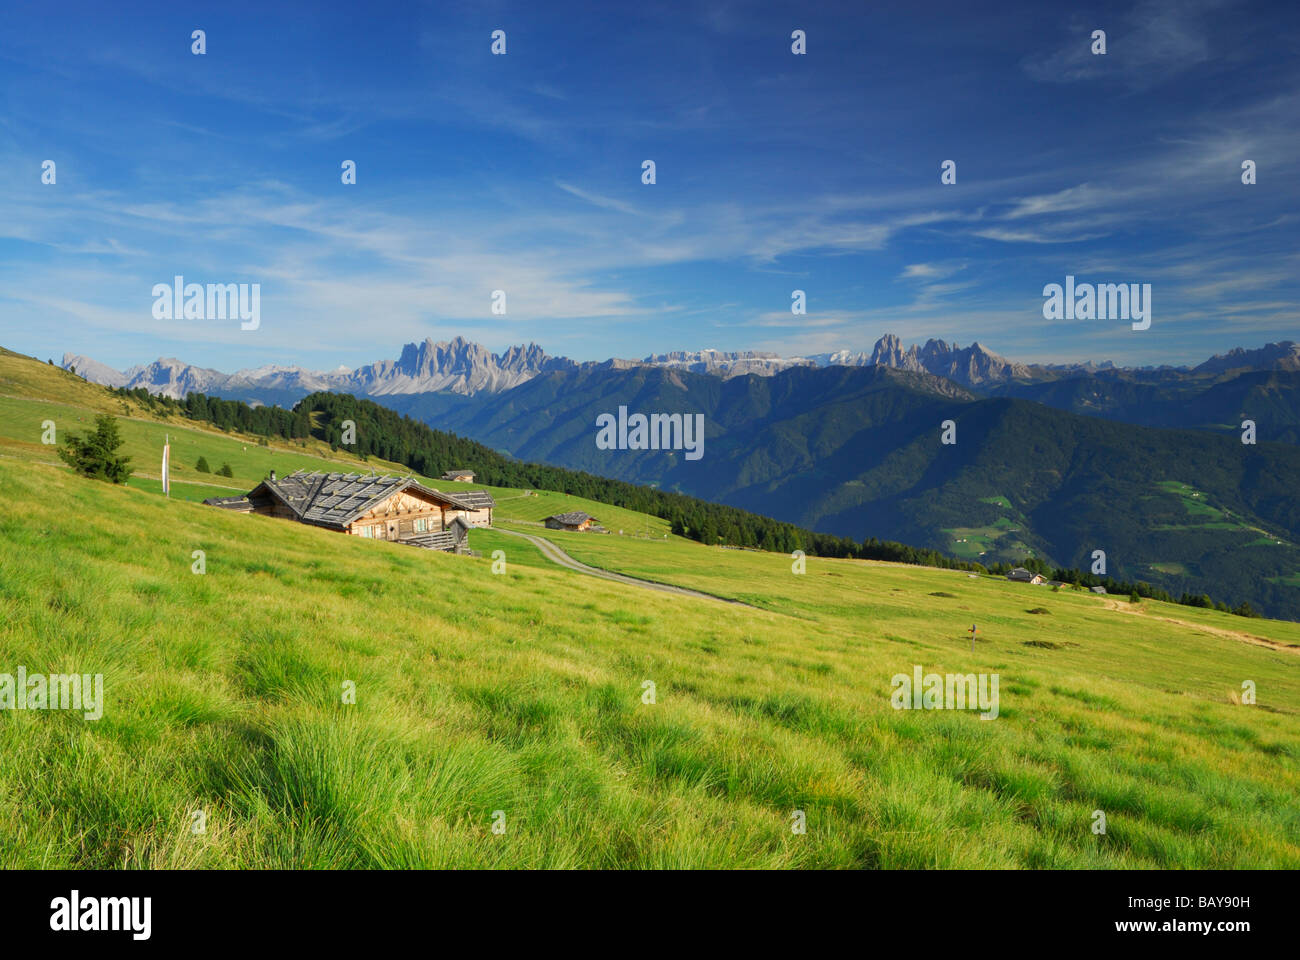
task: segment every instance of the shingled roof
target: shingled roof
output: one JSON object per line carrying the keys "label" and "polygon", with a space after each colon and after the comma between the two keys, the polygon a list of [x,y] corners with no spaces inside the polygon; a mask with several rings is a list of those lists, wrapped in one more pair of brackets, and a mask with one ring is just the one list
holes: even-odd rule
{"label": "shingled roof", "polygon": [[209,505],[240,512],[247,512],[252,509],[252,504],[247,496],[229,496],[227,497],[218,497],[208,498],[203,501],[205,505]]}
{"label": "shingled roof", "polygon": [[477,490],[479,491],[458,491],[454,493],[442,493],[442,495],[466,505],[468,509],[477,510],[496,507],[494,499],[487,491]]}
{"label": "shingled roof", "polygon": [[411,490],[460,509],[474,509],[460,496],[455,496],[425,487],[410,477],[402,477],[298,471],[283,478],[268,477],[243,498],[213,498],[207,503],[228,509],[246,509],[251,501],[268,494],[283,502],[301,522],[341,530],[375,506],[399,492]]}
{"label": "shingled roof", "polygon": [[287,494],[292,498],[287,503],[304,522],[322,526],[341,528],[388,498],[412,485],[413,481],[409,478],[339,474],[309,474],[298,472],[278,481],[268,481],[282,497]]}
{"label": "shingled roof", "polygon": [[595,518],[584,512],[578,511],[555,515],[544,518],[544,520],[555,520],[566,525],[580,525],[585,522],[590,521],[595,522]]}

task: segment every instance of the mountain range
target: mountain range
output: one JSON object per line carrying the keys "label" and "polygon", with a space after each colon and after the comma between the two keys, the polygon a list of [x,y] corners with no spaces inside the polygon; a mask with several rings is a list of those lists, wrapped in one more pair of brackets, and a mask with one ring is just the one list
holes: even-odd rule
{"label": "mountain range", "polygon": [[450,341],[405,344],[397,360],[382,360],[356,368],[321,372],[294,366],[269,365],[226,374],[166,357],[119,372],[82,354],[65,353],[61,366],[78,371],[86,380],[114,387],[141,388],[180,400],[190,391],[262,403],[283,403],[322,389],[372,397],[434,393],[470,396],[508,391],[543,372],[658,366],[729,378],[746,375],[771,376],[795,367],[882,366],[940,376],[967,387],[993,389],[1001,385],[1017,385],[1101,376],[1156,382],[1189,377],[1196,379],[1233,372],[1275,370],[1300,371],[1300,343],[1285,341],[1254,350],[1238,348],[1194,367],[1120,368],[1109,362],[1042,365],[1007,360],[976,342],[967,347],[935,339],[905,348],[898,337],[889,333],[878,340],[870,353],[845,350],[789,359],[767,352],[677,351],[648,356],[641,360],[612,359],[601,362],[581,362],[549,355],[535,343],[510,347],[500,355],[459,336]]}
{"label": "mountain range", "polygon": [[[935,374],[886,366],[795,367],[770,377],[721,377],[647,365],[624,371],[593,369],[540,375],[516,388],[440,416],[438,425],[514,456],[684,493],[843,536],[891,539],[986,563],[1034,558],[1089,570],[1095,549],[1105,551],[1111,575],[1158,585],[1172,592],[1234,596],[1278,616],[1300,617],[1300,503],[1293,490],[1300,471],[1300,446],[1269,441],[1274,428],[1267,401],[1284,385],[1293,415],[1300,390],[1300,371],[1252,372],[1221,386],[1224,400],[1261,423],[1259,443],[1245,445],[1237,434],[1200,429],[1185,420],[1175,430],[1086,415],[1013,396],[986,396]],[[597,416],[631,412],[703,413],[706,441],[699,461],[673,450],[600,449],[593,441]],[[945,423],[953,425],[953,444],[942,443]]]}
{"label": "mountain range", "polygon": [[[397,359],[329,373],[271,366],[229,374],[164,360],[119,373],[78,355],[63,360],[88,379],[180,397],[192,392],[285,406],[313,392],[351,393],[516,457],[684,493],[835,534],[896,540],[987,563],[1033,557],[1086,570],[1096,549],[1106,551],[1112,575],[1181,592],[1235,596],[1275,615],[1300,619],[1300,510],[1293,486],[1300,469],[1300,348],[1290,341],[1234,351],[1193,367],[1123,368],[1110,364],[1039,365],[1004,359],[977,343],[964,347],[935,340],[905,348],[897,337],[885,336],[867,353],[842,352],[794,359],[759,353],[672,352],[635,360],[579,362],[548,355],[535,343],[496,354],[463,339],[407,345]],[[676,450],[600,449],[595,442],[597,418],[623,408],[631,412],[704,415],[704,457],[692,461]],[[1258,444],[1241,443],[1242,421],[1254,421]],[[941,424],[955,424],[955,444],[940,442]]]}
{"label": "mountain range", "polygon": [[458,337],[449,342],[424,341],[405,345],[397,360],[383,360],[351,370],[345,367],[329,372],[310,371],[301,367],[270,365],[226,374],[167,357],[120,372],[83,355],[65,354],[62,367],[75,370],[89,381],[131,389],[143,388],[153,393],[181,400],[190,392],[265,403],[285,403],[317,391],[345,392],[368,396],[420,393],[449,393],[467,396],[482,392],[493,393],[505,391],[544,371],[572,369],[579,365],[564,358],[549,357],[537,344],[512,347],[498,355],[481,346]]}
{"label": "mountain range", "polygon": [[544,374],[577,375],[593,371],[630,371],[645,367],[708,376],[725,381],[745,376],[772,377],[796,369],[886,368],[937,377],[982,396],[1016,397],[1075,413],[1145,426],[1188,427],[1224,432],[1239,430],[1246,411],[1255,410],[1261,435],[1278,442],[1300,443],[1300,344],[1288,340],[1255,349],[1238,348],[1192,367],[1120,367],[1110,363],[1035,364],[1006,359],[977,342],[965,347],[935,339],[905,347],[897,336],[885,335],[868,352],[838,351],[799,358],[755,351],[673,351],[634,360],[577,361],[548,354],[536,343],[511,347],[499,354],[462,338],[405,344],[396,360],[382,360],[353,369],[318,372],[295,366],[269,365],[228,374],[167,358],[119,372],[86,356],[65,353],[62,365],[91,381],[181,399],[193,392],[256,404],[289,406],[310,393],[328,391],[367,397],[437,427],[481,422],[483,411],[496,408],[493,401]]}

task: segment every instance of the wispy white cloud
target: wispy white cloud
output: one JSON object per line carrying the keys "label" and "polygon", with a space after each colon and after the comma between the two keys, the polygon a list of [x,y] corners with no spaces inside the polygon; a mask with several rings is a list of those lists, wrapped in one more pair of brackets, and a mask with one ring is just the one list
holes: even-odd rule
{"label": "wispy white cloud", "polygon": [[[1025,72],[1035,80],[1054,83],[1071,83],[1089,81],[1116,81],[1136,89],[1148,89],[1197,67],[1214,56],[1209,15],[1235,5],[1231,0],[1144,0],[1119,17],[1075,14],[1071,17],[1058,44],[1043,52],[1028,55],[1022,63]],[[1093,54],[1092,32],[1099,29],[1106,31],[1107,53]]]}

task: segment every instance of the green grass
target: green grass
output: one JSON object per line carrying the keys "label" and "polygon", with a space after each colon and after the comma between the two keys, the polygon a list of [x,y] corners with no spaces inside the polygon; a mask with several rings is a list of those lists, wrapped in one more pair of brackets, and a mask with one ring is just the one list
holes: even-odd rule
{"label": "green grass", "polygon": [[[550,515],[581,511],[597,518],[602,526],[616,534],[621,530],[625,536],[649,537],[660,539],[670,531],[668,521],[630,510],[567,494],[547,491],[533,491],[531,496],[522,496],[523,491],[500,488],[484,487],[492,492],[498,501],[496,516],[500,518],[527,521],[535,523]],[[447,486],[449,490],[454,492],[455,486]]]}
{"label": "green grass", "polygon": [[988,564],[1001,560],[1011,560],[1018,561],[1024,557],[1033,555],[1033,551],[1018,534],[1026,528],[1027,522],[1023,515],[1013,506],[1006,496],[982,497],[980,502],[997,506],[1008,512],[1011,516],[1003,516],[984,526],[943,529],[948,538],[945,548],[948,553],[960,559]]}
{"label": "green grass", "polygon": [[77,375],[41,361],[0,347],[0,395],[45,398],[58,398],[63,402],[85,406],[101,412],[119,412],[121,403],[101,387],[87,382]]}
{"label": "green grass", "polygon": [[[408,467],[374,458],[363,461],[344,450],[332,451],[318,440],[276,441],[262,447],[256,437],[225,433],[211,426],[180,418],[163,420],[134,401],[124,401],[60,368],[47,366],[0,348],[0,456],[35,463],[60,464],[56,447],[41,443],[46,420],[53,420],[59,442],[68,432],[79,433],[91,429],[96,413],[109,412],[117,417],[124,442],[121,453],[131,458],[132,486],[160,492],[161,455],[165,438],[170,436],[172,496],[199,501],[208,497],[247,492],[273,468],[283,475],[300,470],[414,475]],[[461,485],[434,478],[423,478],[429,485],[452,492],[461,489],[489,490],[498,501],[497,517],[538,523],[548,515],[580,510],[597,517],[611,531],[623,530],[626,536],[662,538],[670,529],[666,520],[568,494],[539,490],[526,497],[523,490],[474,484]],[[214,473],[204,474],[194,469],[201,455]],[[235,477],[220,477],[214,472],[227,462]],[[63,401],[47,400],[56,395]]]}
{"label": "green grass", "polygon": [[[1277,641],[1300,643],[1300,626],[1145,602],[1134,613],[1107,609],[1105,599],[916,567],[810,558],[801,576],[784,556],[641,538],[546,532],[551,540],[585,562],[761,603],[763,611],[668,595],[544,566],[533,546],[495,530],[471,533],[482,560],[414,550],[81,479],[60,468],[0,460],[0,480],[10,507],[0,519],[0,670],[104,673],[107,705],[99,722],[57,711],[0,712],[0,865],[7,867],[1300,867],[1300,658],[1213,632],[1240,628]],[[933,672],[998,672],[1002,715],[990,722],[963,711],[893,711],[889,678],[917,664]],[[1246,678],[1258,685],[1258,706],[1231,702]],[[807,811],[808,833],[794,836],[789,827],[794,809]],[[1108,834],[1091,834],[1092,810],[1107,812]],[[189,832],[195,809],[207,812],[207,834]],[[506,551],[507,571],[492,573],[491,549]],[[206,574],[191,573],[193,550],[206,551]],[[644,680],[657,684],[657,703],[641,703]],[[356,683],[356,705],[340,702],[344,681]],[[506,834],[490,832],[495,810],[506,812]],[[981,626],[974,655],[965,627]]]}
{"label": "green grass", "polygon": [[1189,522],[1184,524],[1172,524],[1158,525],[1155,529],[1183,529],[1189,526],[1210,529],[1235,530],[1251,530],[1256,529],[1233,519],[1228,512],[1209,503],[1203,493],[1179,481],[1159,481],[1154,485],[1163,493],[1175,496],[1181,503],[1188,515]]}
{"label": "green grass", "polygon": [[[215,484],[248,490],[274,468],[283,475],[298,469],[350,472],[411,473],[403,466],[373,459],[365,463],[342,451],[333,454],[319,441],[278,441],[272,446],[259,446],[257,438],[226,434],[180,418],[169,422],[131,418],[144,415],[142,411],[132,409],[132,417],[123,416],[120,405],[116,412],[123,440],[121,453],[131,458],[130,468],[139,476],[159,478],[164,439],[170,437],[172,479]],[[0,396],[0,454],[35,462],[58,462],[57,447],[41,443],[44,421],[55,423],[55,439],[60,442],[70,433],[83,433],[92,428],[96,408],[40,400],[33,398]],[[205,457],[214,473],[204,474],[194,469],[200,456]],[[235,477],[220,477],[214,472],[228,462]]]}
{"label": "green grass", "polygon": [[1034,552],[1017,534],[1024,529],[1024,524],[1007,518],[999,518],[995,523],[980,527],[944,529],[948,535],[947,552],[960,559],[971,560],[988,564],[998,560],[1018,560]]}
{"label": "green grass", "polygon": [[[0,867],[636,867],[1108,867],[1300,867],[1300,626],[1148,601],[1141,604],[920,567],[811,558],[799,576],[787,556],[707,547],[670,535],[663,520],[561,494],[494,489],[500,526],[541,534],[587,564],[746,601],[758,610],[666,594],[561,570],[503,529],[471,531],[476,560],[353,538],[269,518],[225,513],[192,501],[249,488],[270,468],[405,472],[398,464],[364,464],[315,442],[267,447],[178,419],[166,422],[64,372],[0,350],[0,543],[0,671],[104,673],[106,704],[101,721],[62,711],[0,711]],[[41,420],[84,430],[100,410],[118,414],[138,474],[125,489],[74,477],[40,441]],[[998,672],[1001,716],[990,722],[963,711],[893,711],[889,678],[918,664],[928,672]],[[590,512],[615,534],[565,534],[536,527],[543,515],[571,510]],[[173,497],[160,497],[156,463],[164,432],[173,436]],[[198,455],[234,467],[234,480],[193,472]],[[1257,685],[1258,705],[1237,703],[1244,679]],[[1092,810],[1106,811],[1108,834],[1092,835]],[[793,810],[807,812],[807,834],[790,833]],[[207,813],[207,833],[191,833],[194,810]],[[655,681],[657,703],[641,702],[643,681]],[[1005,517],[986,532],[1003,537],[1016,522]],[[506,834],[490,831],[496,810],[506,813]],[[205,551],[206,573],[192,573],[194,550]],[[341,702],[345,680],[355,684],[356,704]],[[966,628],[980,626],[973,654]]]}
{"label": "green grass", "polygon": [[[163,418],[134,400],[125,400],[60,368],[41,363],[0,347],[0,457],[35,463],[60,463],[56,446],[42,443],[46,421],[54,422],[56,442],[61,442],[68,433],[83,433],[92,428],[96,413],[109,413],[117,417],[124,442],[120,452],[131,458],[131,468],[139,480],[159,479],[164,438],[171,439],[171,477],[174,483],[211,484],[219,488],[202,496],[224,495],[226,491],[248,491],[273,468],[283,475],[298,469],[409,475],[413,472],[402,465],[372,458],[365,462],[343,450],[333,451],[319,440],[276,440],[263,447],[257,437],[224,432],[214,426],[178,417]],[[204,475],[194,468],[201,456],[206,458],[213,473]],[[234,478],[220,477],[214,472],[228,462]]]}
{"label": "green grass", "polygon": [[522,564],[536,568],[554,569],[554,565],[543,557],[538,549],[529,542],[494,529],[475,528],[469,532],[471,549],[481,553],[485,558],[492,559],[494,552],[499,550],[504,552],[507,568],[512,564]]}

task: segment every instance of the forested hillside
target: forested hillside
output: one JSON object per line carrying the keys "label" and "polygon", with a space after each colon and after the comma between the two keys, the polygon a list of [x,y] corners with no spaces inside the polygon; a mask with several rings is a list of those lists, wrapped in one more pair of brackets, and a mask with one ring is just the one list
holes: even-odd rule
{"label": "forested hillside", "polygon": [[[1300,511],[1294,491],[1300,448],[1270,440],[1287,410],[1290,372],[1247,375],[1211,389],[1231,398],[1188,403],[1185,430],[1145,427],[1013,398],[983,398],[933,375],[877,368],[794,369],[769,377],[739,377],[728,380],[681,371],[647,368],[548,374],[444,419],[458,430],[512,455],[684,493],[854,540],[878,537],[990,564],[1036,557],[1054,566],[1091,570],[1095,550],[1106,553],[1106,573],[1127,582],[1146,582],[1175,596],[1211,594],[1291,618],[1300,617]],[[704,414],[704,456],[693,462],[677,452],[598,449],[594,442],[596,416],[624,406],[630,411]],[[1260,424],[1257,444],[1242,444],[1239,429],[1227,435],[1196,428],[1223,403]],[[1122,384],[1113,399],[1139,405],[1148,397],[1149,385]],[[941,444],[941,424],[955,423],[955,444]],[[1079,385],[1064,384],[1055,400],[1063,404]],[[1167,404],[1162,419],[1175,416]]]}
{"label": "forested hillside", "polygon": [[[1112,565],[1100,574],[1091,573],[1090,550],[1080,548],[1075,562],[1056,562],[1038,534],[1015,526],[1006,534],[1005,513],[1016,511],[1005,497],[962,497],[945,491],[919,503],[893,500],[889,515],[879,516],[879,530],[857,539],[822,533],[734,507],[560,467],[516,461],[479,443],[428,426],[370,401],[343,394],[319,393],[305,398],[291,412],[191,394],[181,402],[136,391],[118,391],[136,402],[234,430],[287,439],[315,437],[340,448],[346,421],[355,425],[355,453],[406,465],[422,475],[436,477],[448,470],[471,465],[480,481],[489,485],[559,491],[661,517],[671,522],[673,532],[699,541],[790,552],[798,549],[812,555],[884,560],[951,568],[1004,570],[1021,562],[1057,580],[1198,606],[1213,606],[1251,616],[1258,610],[1285,616],[1290,608],[1252,580],[1253,573],[1223,563],[1220,583],[1209,589],[1201,578],[1173,575],[1151,567],[1155,576],[1145,575],[1124,557],[1129,526],[1140,533],[1183,515],[1146,512],[1135,520],[1132,512],[1118,508],[1095,519],[1085,530],[1101,530]],[[920,508],[932,526],[922,528],[922,535],[944,541],[944,522],[963,527],[985,523],[991,550],[974,553],[960,549],[970,538],[961,538],[956,550],[893,540],[891,532]],[[933,401],[920,392],[873,389],[857,399],[851,413],[857,419],[903,417]],[[978,453],[964,482],[980,484],[980,463],[993,470],[999,457],[1016,457],[999,447],[1000,440],[987,436],[964,451],[988,449],[988,463]],[[1210,544],[1200,546],[1212,563],[1221,555],[1215,544],[1237,545],[1239,537],[1214,526]],[[925,463],[925,453],[909,453],[902,433],[893,438],[903,462]],[[1021,401],[991,401],[1031,416],[1038,407]],[[964,429],[980,430],[979,420],[967,418]],[[883,456],[881,463],[887,472],[895,461]],[[825,424],[834,429],[837,419],[828,416]]]}

